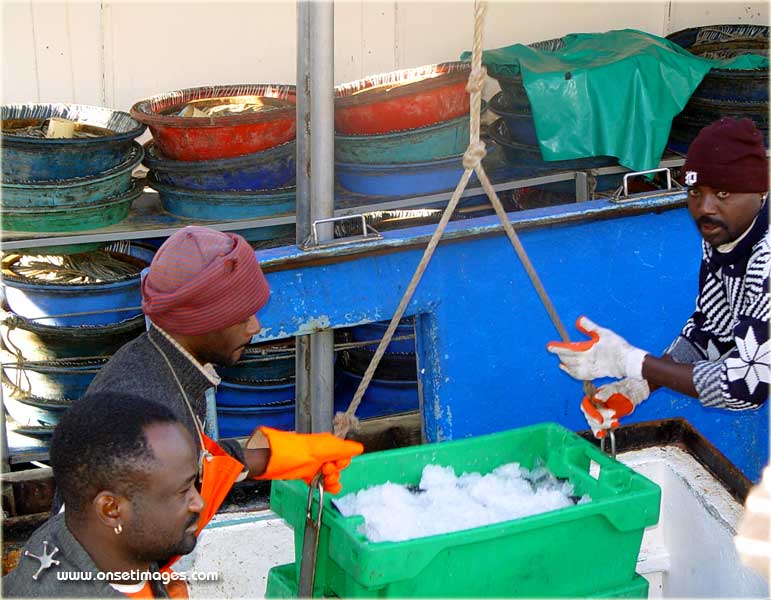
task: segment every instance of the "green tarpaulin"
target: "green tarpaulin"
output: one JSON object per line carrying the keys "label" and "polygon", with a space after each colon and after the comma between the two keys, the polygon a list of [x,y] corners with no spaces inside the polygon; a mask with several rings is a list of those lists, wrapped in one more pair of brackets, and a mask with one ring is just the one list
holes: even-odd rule
{"label": "green tarpaulin", "polygon": [[[768,66],[768,58],[755,55],[744,55],[723,61],[699,58],[669,40],[635,30],[620,30],[597,34],[578,33],[564,36],[564,47],[555,51],[539,50],[520,44],[483,52],[483,62],[492,76],[521,75],[530,104],[543,158],[548,161],[607,155],[617,157],[621,165],[637,171],[655,168],[660,162],[669,134],[673,117],[682,111],[688,100],[707,72],[713,67],[746,69]],[[460,59],[469,61],[471,53],[465,52]]]}

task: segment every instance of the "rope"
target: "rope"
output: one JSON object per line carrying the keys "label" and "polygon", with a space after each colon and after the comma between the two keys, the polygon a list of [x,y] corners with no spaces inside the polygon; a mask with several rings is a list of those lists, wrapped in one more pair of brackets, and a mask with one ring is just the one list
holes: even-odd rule
{"label": "rope", "polygon": [[[472,172],[476,174],[511,242],[549,316],[563,341],[569,341],[569,336],[503,208],[501,203],[486,174],[481,162],[486,153],[484,142],[480,141],[481,99],[486,72],[482,64],[482,42],[484,18],[486,3],[482,0],[474,0],[474,38],[472,51],[471,70],[466,90],[470,92],[470,142],[463,158],[464,172],[421,259],[388,327],[360,383],[348,408],[344,413],[337,412],[333,421],[335,435],[345,438],[350,430],[355,430],[358,424],[355,413],[404,312],[423,274],[469,180]],[[590,382],[584,382],[584,390],[591,398],[594,394],[594,385]]]}

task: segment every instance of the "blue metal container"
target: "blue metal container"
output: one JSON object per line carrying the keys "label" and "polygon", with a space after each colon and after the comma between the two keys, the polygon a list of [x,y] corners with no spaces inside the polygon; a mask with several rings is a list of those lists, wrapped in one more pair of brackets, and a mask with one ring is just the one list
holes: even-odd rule
{"label": "blue metal container", "polygon": [[[418,381],[406,381],[377,379],[373,378],[364,394],[361,404],[355,413],[358,418],[368,418],[415,410],[419,409],[418,388]],[[335,410],[344,411],[350,403],[363,377],[340,368],[337,372],[340,386],[336,395]]]}
{"label": "blue metal container", "polygon": [[[288,380],[295,376],[295,363],[294,340],[289,344],[270,344],[271,348],[261,348],[260,345],[248,346],[238,363],[233,366],[217,366],[217,372],[225,382],[247,384],[251,383],[263,385],[282,380]],[[271,350],[271,353],[262,353],[262,350]]]}
{"label": "blue metal container", "polygon": [[295,413],[294,401],[279,403],[273,405],[265,405],[253,407],[217,407],[219,434],[221,438],[243,437],[248,436],[259,426],[266,426],[283,430],[294,430],[295,424]]}
{"label": "blue metal container", "polygon": [[500,116],[506,124],[509,140],[517,143],[529,145],[537,147],[539,143],[532,114],[529,105],[525,105],[515,108],[507,105],[504,101],[504,97],[503,92],[499,92],[490,101],[490,110]]}
{"label": "blue metal container", "polygon": [[14,315],[14,328],[3,327],[0,334],[6,347],[20,351],[24,360],[31,361],[51,360],[60,358],[110,356],[122,346],[142,333],[145,329],[144,315],[139,315],[110,325],[70,327],[49,325],[33,321]]}
{"label": "blue metal container", "polygon": [[406,163],[420,163],[463,153],[469,143],[469,116],[464,116],[429,126],[420,128],[384,134],[366,135],[335,135],[335,161],[341,163],[371,164]]}
{"label": "blue metal container", "polygon": [[28,425],[13,425],[9,424],[8,439],[9,448],[13,450],[32,449],[44,449],[49,447],[54,429],[53,425],[36,426]]}
{"label": "blue metal container", "polygon": [[269,384],[245,383],[237,383],[223,380],[217,388],[217,407],[260,407],[264,405],[272,405],[289,402],[294,402],[295,392],[293,380],[286,380]]}
{"label": "blue metal container", "polygon": [[[22,279],[6,275],[2,283],[9,308],[18,315],[48,325],[77,327],[86,325],[95,326],[113,324],[141,314],[140,278],[138,274],[118,281],[101,283],[81,284],[31,283]],[[142,260],[147,264],[151,262],[154,250],[138,245],[132,245],[129,250],[129,254]],[[73,316],[57,316],[67,314],[101,310],[111,310],[101,314]],[[127,311],[115,310],[123,308],[133,308]]]}
{"label": "blue metal container", "polygon": [[571,160],[553,161],[544,161],[539,146],[520,143],[513,141],[505,121],[502,117],[490,126],[488,132],[490,137],[501,149],[506,160],[517,170],[513,174],[518,177],[525,177],[536,176],[547,171],[554,172],[589,169],[617,165],[617,159],[606,156],[591,157]]}
{"label": "blue metal container", "polygon": [[[383,338],[388,326],[389,322],[374,322],[367,324],[351,328],[350,331],[354,341],[358,341],[379,340]],[[386,349],[387,353],[415,353],[415,341],[413,336],[413,339],[394,341],[390,342]],[[399,337],[411,335],[414,336],[414,327],[413,318],[401,319],[395,330],[393,337]],[[376,350],[377,343],[373,345],[364,347],[368,350]]]}
{"label": "blue metal container", "polygon": [[[441,159],[420,163],[396,164],[367,164],[335,163],[336,178],[340,185],[351,192],[371,196],[415,196],[445,191],[454,189],[463,173],[462,154]],[[475,181],[477,176],[473,175],[471,181]]]}
{"label": "blue metal container", "polygon": [[4,363],[3,370],[5,376],[21,393],[43,399],[76,400],[84,395],[88,387],[107,359],[67,360],[26,362],[22,364],[12,363]]}
{"label": "blue metal container", "polygon": [[152,171],[156,181],[164,185],[195,190],[264,190],[293,185],[296,173],[295,159],[296,145],[293,140],[260,152],[224,159],[198,161],[182,161],[169,158],[163,155],[152,140],[145,145],[145,155],[144,164]]}
{"label": "blue metal container", "polygon": [[[132,140],[143,133],[146,127],[127,113],[107,108],[74,104],[38,104],[26,103],[5,105],[0,108],[3,124],[2,144],[0,148],[2,155],[2,174],[3,182],[39,181],[93,176],[123,162],[132,152]],[[37,121],[41,122],[51,117],[59,117],[114,131],[115,135],[84,139],[39,139],[10,134],[6,128],[16,122],[25,121],[30,125]]]}
{"label": "blue metal container", "polygon": [[21,209],[55,207],[77,207],[94,204],[125,193],[132,187],[132,172],[142,161],[143,151],[140,145],[132,142],[131,151],[128,157],[119,164],[105,171],[89,177],[81,177],[63,180],[55,180],[14,183],[4,182],[2,186],[2,202],[4,209]]}
{"label": "blue metal container", "polygon": [[56,425],[71,405],[71,401],[34,398],[27,395],[11,395],[4,390],[4,406],[14,421],[22,425]]}
{"label": "blue metal container", "polygon": [[165,210],[177,216],[202,220],[234,220],[277,216],[294,212],[296,200],[296,190],[294,186],[274,190],[212,191],[194,190],[172,187],[159,182],[152,172],[148,178],[148,184],[159,193],[161,202]]}
{"label": "blue metal container", "polygon": [[[95,203],[79,205],[26,208],[9,208],[3,210],[3,229],[7,231],[42,232],[66,232],[91,230],[115,224],[126,218],[134,201],[142,195],[143,188],[136,179],[132,179],[128,191]],[[46,247],[45,251],[40,250],[40,253],[75,253],[79,251],[71,245],[62,245],[65,249],[57,251],[56,246]]]}

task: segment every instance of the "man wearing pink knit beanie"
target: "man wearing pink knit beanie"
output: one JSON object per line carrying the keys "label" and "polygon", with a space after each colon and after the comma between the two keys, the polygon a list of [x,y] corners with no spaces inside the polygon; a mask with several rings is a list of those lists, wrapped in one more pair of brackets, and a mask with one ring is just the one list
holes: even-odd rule
{"label": "man wearing pink knit beanie", "polygon": [[688,210],[702,238],[702,259],[699,274],[699,289],[694,311],[679,334],[660,357],[633,346],[615,332],[597,325],[585,317],[580,317],[576,326],[591,338],[581,342],[550,342],[546,348],[559,357],[561,369],[580,381],[612,376],[618,380],[599,387],[593,398],[584,397],[581,408],[596,437],[602,438],[657,388],[666,387],[697,399],[705,407],[732,410],[758,409],[768,401],[771,378],[769,339],[769,275],[771,264],[771,241],[769,237],[769,168],[763,136],[751,120],[725,117],[702,129],[690,145],[683,169],[683,181],[687,188]]}
{"label": "man wearing pink knit beanie", "polygon": [[[303,479],[309,482],[323,468],[325,488],[332,493],[340,491],[339,472],[364,448],[356,442],[340,440],[330,434],[297,434],[260,426],[244,448],[235,440],[216,440],[214,391],[220,380],[212,364],[231,365],[236,363],[260,326],[256,313],[269,301],[270,288],[253,251],[243,237],[206,228],[190,226],[177,231],[159,248],[142,283],[142,307],[152,324],[149,330],[120,349],[101,370],[88,389],[89,394],[106,391],[136,395],[170,407],[209,459],[203,461],[203,493],[207,506],[198,524],[209,519],[233,483],[247,477],[262,479]],[[213,486],[217,492],[208,499],[204,491]],[[223,468],[212,474],[212,467],[218,461]]]}

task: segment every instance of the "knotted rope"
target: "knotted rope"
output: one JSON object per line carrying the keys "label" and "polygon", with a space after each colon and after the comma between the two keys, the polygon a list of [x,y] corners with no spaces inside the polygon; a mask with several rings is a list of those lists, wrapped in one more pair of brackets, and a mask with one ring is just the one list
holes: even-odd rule
{"label": "knotted rope", "polygon": [[[569,336],[524,249],[482,165],[482,160],[486,154],[485,145],[480,139],[481,109],[482,92],[487,72],[482,65],[482,43],[484,19],[486,4],[483,0],[475,0],[474,38],[472,51],[471,70],[466,88],[470,95],[470,142],[463,156],[464,172],[432,236],[383,337],[380,342],[347,410],[343,413],[337,412],[333,421],[335,435],[345,438],[350,430],[355,430],[358,424],[355,413],[387,347],[440,240],[472,173],[476,174],[530,279],[559,334],[564,341],[569,341]],[[591,397],[595,396],[592,382],[584,382],[584,391]]]}

